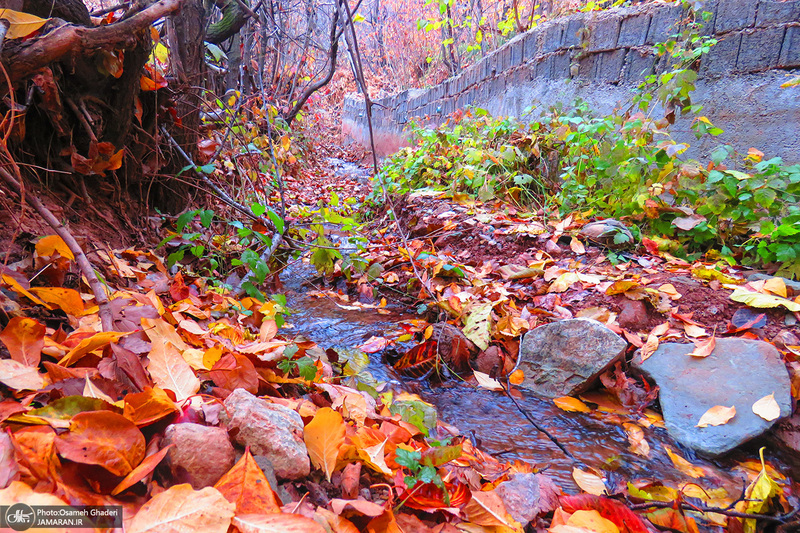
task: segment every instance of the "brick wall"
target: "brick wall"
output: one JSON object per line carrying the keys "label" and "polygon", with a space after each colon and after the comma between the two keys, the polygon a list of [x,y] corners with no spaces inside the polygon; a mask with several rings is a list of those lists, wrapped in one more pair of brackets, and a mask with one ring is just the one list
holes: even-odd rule
{"label": "brick wall", "polygon": [[[553,20],[515,38],[457,76],[431,88],[410,90],[375,101],[373,122],[380,155],[391,153],[405,142],[404,127],[411,118],[434,124],[441,122],[448,114],[467,105],[483,107],[497,115],[521,116],[530,105],[544,112],[557,103],[568,105],[580,97],[601,113],[629,103],[632,90],[644,77],[662,69],[665,63],[654,54],[652,45],[680,31],[688,16],[681,4],[660,4],[590,13],[581,13]],[[707,106],[703,113],[727,132],[718,140],[693,144],[693,150],[705,153],[721,142],[732,144],[740,151],[754,145],[769,155],[779,155],[790,161],[800,161],[800,88],[780,89],[787,75],[800,68],[800,0],[711,0],[704,8],[714,14],[703,30],[720,41],[701,61],[694,100]],[[356,142],[368,145],[363,99],[349,94],[344,103],[343,134]],[[691,134],[686,120],[676,123],[673,134],[679,139]]]}

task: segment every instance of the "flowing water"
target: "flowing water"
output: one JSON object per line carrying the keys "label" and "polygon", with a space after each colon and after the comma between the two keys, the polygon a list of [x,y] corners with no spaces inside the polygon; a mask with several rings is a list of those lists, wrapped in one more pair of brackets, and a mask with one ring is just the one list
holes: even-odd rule
{"label": "flowing water", "polygon": [[[652,453],[646,458],[633,453],[622,423],[626,418],[598,411],[588,414],[564,412],[548,400],[541,399],[525,391],[518,403],[523,410],[573,454],[577,462],[570,459],[546,436],[538,431],[520,412],[517,406],[503,393],[486,390],[455,382],[432,387],[402,378],[380,360],[380,356],[372,355],[365,369],[378,381],[392,387],[416,392],[426,401],[436,406],[441,419],[477,441],[483,450],[503,460],[519,459],[534,464],[543,469],[567,491],[578,491],[571,476],[574,467],[604,469],[610,481],[647,479],[678,483],[691,480],[677,469],[666,453],[665,444],[695,464],[707,469],[709,473],[699,484],[705,488],[725,487],[730,495],[738,495],[742,488],[741,476],[732,470],[740,460],[757,458],[757,445],[734,453],[719,462],[702,459],[679,447],[662,428],[650,427],[644,431]],[[357,347],[372,336],[387,336],[399,329],[399,322],[416,317],[406,310],[389,308],[391,314],[377,314],[374,309],[346,310],[332,298],[320,297],[312,280],[316,277],[315,269],[307,264],[297,263],[288,267],[281,276],[289,305],[293,312],[289,320],[297,332],[325,349],[332,348],[346,357],[358,353]],[[790,475],[783,457],[774,455],[770,446],[766,457],[784,474]]]}

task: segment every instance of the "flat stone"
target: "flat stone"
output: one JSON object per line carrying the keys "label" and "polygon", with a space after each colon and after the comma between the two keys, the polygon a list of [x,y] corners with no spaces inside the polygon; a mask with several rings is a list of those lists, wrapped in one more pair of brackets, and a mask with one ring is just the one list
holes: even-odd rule
{"label": "flat stone", "polygon": [[519,352],[519,368],[523,370],[526,378],[520,386],[546,397],[556,397],[574,395],[587,390],[597,378],[623,356],[628,343],[599,322],[591,319],[578,318],[560,321],[535,328],[524,335]]}
{"label": "flat stone", "polygon": [[167,454],[163,463],[159,468],[167,472],[170,484],[190,483],[195,490],[214,485],[235,464],[235,451],[224,428],[207,426],[193,423],[178,423],[166,427],[164,445],[174,445]]}
{"label": "flat stone", "polygon": [[292,409],[280,405],[272,404],[242,389],[237,389],[224,401],[225,409],[220,415],[220,420],[225,424],[232,439],[236,444],[245,447],[249,446],[253,456],[262,455],[269,459],[277,477],[287,479],[297,479],[308,475],[310,471],[310,463],[303,437],[304,426],[300,415]]}
{"label": "flat stone", "polygon": [[[660,389],[660,402],[667,430],[672,437],[684,445],[707,455],[717,456],[725,453],[769,430],[777,421],[767,421],[752,412],[752,405],[761,398],[773,394],[780,408],[781,418],[791,415],[791,394],[789,374],[775,347],[767,342],[736,338],[717,339],[714,351],[707,358],[697,358],[686,355],[694,349],[692,344],[663,343],[643,364],[637,356],[633,363],[657,383]],[[707,410],[718,405],[736,408],[736,416],[724,425],[699,428],[695,425]]]}

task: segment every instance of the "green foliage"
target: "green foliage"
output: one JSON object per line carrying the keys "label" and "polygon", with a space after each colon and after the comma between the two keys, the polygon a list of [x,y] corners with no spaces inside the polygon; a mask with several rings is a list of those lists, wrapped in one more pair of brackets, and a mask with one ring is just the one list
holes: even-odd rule
{"label": "green foliage", "polygon": [[317,369],[312,358],[308,356],[304,356],[298,359],[293,359],[291,353],[285,358],[280,360],[277,366],[286,376],[298,376],[308,381],[313,381],[317,373]]}

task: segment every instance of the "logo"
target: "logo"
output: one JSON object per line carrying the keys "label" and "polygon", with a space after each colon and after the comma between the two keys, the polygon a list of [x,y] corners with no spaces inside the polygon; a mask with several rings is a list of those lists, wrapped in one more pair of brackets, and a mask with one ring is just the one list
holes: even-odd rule
{"label": "logo", "polygon": [[34,511],[29,505],[22,503],[18,503],[6,508],[5,521],[9,528],[15,531],[25,531],[34,525],[35,519]]}

